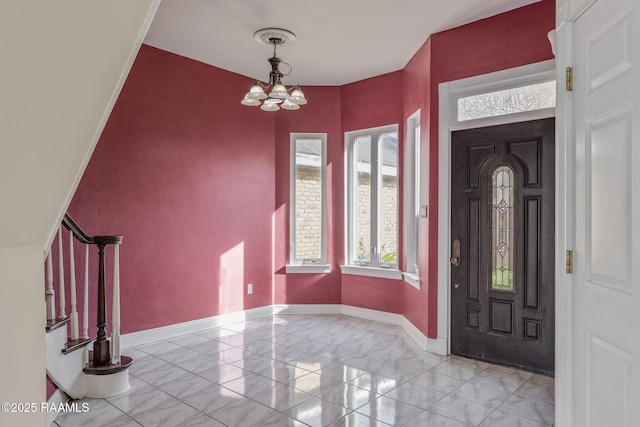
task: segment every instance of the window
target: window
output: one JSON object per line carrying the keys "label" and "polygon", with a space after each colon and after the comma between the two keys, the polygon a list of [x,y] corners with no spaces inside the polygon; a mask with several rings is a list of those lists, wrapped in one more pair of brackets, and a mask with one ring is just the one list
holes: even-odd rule
{"label": "window", "polygon": [[[326,235],[326,178],[326,134],[295,134],[291,135],[291,192],[290,203],[291,207],[290,224],[290,264],[287,268],[287,272],[326,272]],[[310,267],[302,270],[288,267],[305,266]]]}
{"label": "window", "polygon": [[555,80],[548,81],[521,86],[513,88],[489,92],[485,92],[475,95],[465,97],[457,99],[457,122],[471,120],[539,110],[555,107],[555,98],[556,84]]}
{"label": "window", "polygon": [[368,130],[347,133],[348,160],[347,199],[348,231],[347,252],[348,264],[363,266],[389,268],[397,268],[398,242],[398,150],[397,125]]}
{"label": "window", "polygon": [[418,247],[420,212],[420,173],[421,169],[420,162],[420,110],[411,116],[407,121],[406,141],[404,155],[404,239],[406,250],[406,270],[411,276],[405,275],[405,279],[411,284],[419,288],[418,269],[419,251]]}

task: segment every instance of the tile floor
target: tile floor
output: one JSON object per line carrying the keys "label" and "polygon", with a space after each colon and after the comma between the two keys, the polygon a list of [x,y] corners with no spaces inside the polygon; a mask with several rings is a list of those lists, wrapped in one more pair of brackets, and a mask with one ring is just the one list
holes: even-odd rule
{"label": "tile floor", "polygon": [[328,315],[282,315],[259,319],[173,338],[125,350],[124,354],[135,358],[131,370],[131,390],[123,395],[107,399],[87,399],[89,412],[60,414],[55,421],[57,426],[253,426],[395,426],[462,427],[466,426],[517,427],[552,426],[554,422],[554,379],[456,356],[446,357],[425,352],[399,327],[344,316]]}

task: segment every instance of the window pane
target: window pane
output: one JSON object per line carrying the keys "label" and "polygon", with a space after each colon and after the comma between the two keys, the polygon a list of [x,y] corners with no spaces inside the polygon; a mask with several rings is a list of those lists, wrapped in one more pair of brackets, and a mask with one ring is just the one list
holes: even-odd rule
{"label": "window pane", "polygon": [[397,264],[398,211],[397,207],[398,197],[398,144],[397,135],[395,132],[381,135],[380,140],[381,174],[380,197],[380,221],[379,225],[380,231],[380,262],[384,264]]}
{"label": "window pane", "polygon": [[317,260],[322,258],[322,139],[300,139],[295,142],[296,157],[295,174],[296,178],[295,189],[295,251],[294,258],[302,260]]}
{"label": "window pane", "polygon": [[491,212],[492,228],[492,270],[491,285],[492,289],[502,291],[514,291],[515,234],[515,219],[514,210],[515,191],[514,172],[509,166],[501,166],[496,169],[492,176],[492,208]]}
{"label": "window pane", "polygon": [[482,118],[491,117],[555,107],[555,89],[556,85],[555,80],[547,82],[510,89],[476,95],[458,99],[457,113],[458,121],[463,121]]}
{"label": "window pane", "polygon": [[354,211],[355,216],[354,221],[355,237],[353,251],[353,259],[360,261],[370,261],[371,235],[371,136],[363,136],[356,139],[354,149],[354,154],[356,165],[354,173],[354,181],[355,185],[354,192],[354,198],[355,202]]}

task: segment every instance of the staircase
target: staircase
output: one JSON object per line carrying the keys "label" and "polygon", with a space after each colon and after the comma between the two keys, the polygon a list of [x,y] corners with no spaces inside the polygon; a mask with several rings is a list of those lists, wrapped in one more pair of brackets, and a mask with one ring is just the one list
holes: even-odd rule
{"label": "staircase", "polygon": [[[45,292],[46,312],[46,357],[47,375],[58,388],[73,399],[88,397],[97,398],[111,397],[125,392],[130,388],[128,368],[132,362],[132,358],[120,355],[120,302],[119,247],[122,241],[122,236],[88,236],[67,213],[58,231],[57,244],[52,245],[46,259],[46,288]],[[105,283],[105,255],[108,247],[113,249],[113,286],[111,294],[111,337],[107,338],[106,294]],[[98,258],[97,275],[97,288],[89,285],[89,261],[91,248],[97,249]],[[95,310],[96,327],[95,340],[89,337],[90,296],[95,296]],[[76,267],[75,247],[79,244],[84,246],[84,268]],[[76,281],[76,275],[80,271],[84,276],[79,290]],[[82,325],[78,308],[78,296],[82,296]],[[67,316],[67,295],[69,295],[70,311]],[[57,251],[52,247],[57,246]]]}

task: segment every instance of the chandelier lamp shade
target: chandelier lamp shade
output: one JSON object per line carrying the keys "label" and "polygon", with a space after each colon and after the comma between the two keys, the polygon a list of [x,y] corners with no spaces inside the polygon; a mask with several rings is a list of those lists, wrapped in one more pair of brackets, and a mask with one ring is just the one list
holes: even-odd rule
{"label": "chandelier lamp shade", "polygon": [[[277,111],[281,109],[290,110],[295,110],[299,109],[301,105],[305,105],[307,101],[299,85],[287,87],[282,83],[282,78],[290,74],[292,68],[289,64],[282,61],[276,54],[276,50],[278,46],[289,46],[295,41],[296,37],[293,33],[287,30],[272,28],[265,28],[254,33],[254,38],[260,43],[273,46],[273,56],[267,60],[271,66],[268,83],[266,84],[256,80],[253,85],[241,101],[241,104],[248,106],[258,106],[265,111]],[[289,71],[284,75],[280,70],[280,64],[284,64],[289,67]]]}

